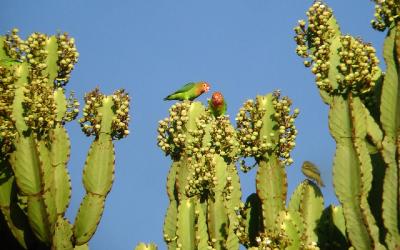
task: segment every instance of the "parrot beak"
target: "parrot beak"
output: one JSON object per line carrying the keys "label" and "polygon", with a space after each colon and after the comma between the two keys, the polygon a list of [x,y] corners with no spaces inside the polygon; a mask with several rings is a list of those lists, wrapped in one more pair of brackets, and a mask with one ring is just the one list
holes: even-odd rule
{"label": "parrot beak", "polygon": [[210,89],[210,85],[207,83],[205,88],[205,92],[208,92]]}

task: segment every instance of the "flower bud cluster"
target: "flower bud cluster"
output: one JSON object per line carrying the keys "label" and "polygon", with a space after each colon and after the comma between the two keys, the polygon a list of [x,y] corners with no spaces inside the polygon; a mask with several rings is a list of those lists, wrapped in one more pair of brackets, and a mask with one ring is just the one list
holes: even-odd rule
{"label": "flower bud cluster", "polygon": [[19,30],[15,27],[11,32],[11,33],[5,35],[5,44],[4,48],[8,56],[15,60],[19,61],[24,59],[24,52],[20,49],[24,46],[25,42],[18,36]]}
{"label": "flower bud cluster", "polygon": [[240,109],[235,119],[237,123],[237,136],[239,144],[240,155],[244,157],[254,157],[259,158],[267,152],[272,150],[273,145],[268,142],[268,137],[264,136],[260,139],[260,132],[263,125],[263,118],[265,111],[260,105],[252,100],[247,100],[244,104]]}
{"label": "flower bud cluster", "polygon": [[[232,198],[232,194],[235,188],[232,182],[232,178],[229,174],[226,178],[226,181],[225,186],[223,192],[223,197],[228,201]],[[236,173],[237,172],[233,173],[236,174]]]}
{"label": "flower bud cluster", "polygon": [[273,140],[275,137],[274,133],[267,135],[260,136],[260,132],[264,122],[263,117],[266,111],[264,107],[258,103],[258,98],[257,101],[249,100],[244,103],[243,107],[240,108],[239,112],[235,118],[237,126],[237,136],[239,143],[240,155],[244,157],[252,157],[259,158],[268,152],[269,153],[273,152],[276,146]]}
{"label": "flower bud cluster", "polygon": [[187,184],[185,187],[185,192],[188,197],[192,197],[198,195],[205,197],[208,195],[214,196],[214,188],[217,184],[217,179],[215,176],[215,171],[216,165],[213,159],[213,155],[209,153],[206,153],[204,148],[202,148],[204,155],[200,156],[196,154],[192,157],[188,157],[188,166],[190,173],[187,179]]}
{"label": "flower bud cluster", "polygon": [[239,146],[236,137],[236,132],[230,122],[229,118],[226,116],[221,116],[211,121],[211,127],[210,131],[211,141],[210,153],[214,154],[218,154],[224,158],[228,163],[236,160]]}
{"label": "flower bud cluster", "polygon": [[43,75],[43,70],[47,68],[47,64],[46,61],[48,53],[46,47],[48,39],[47,35],[39,33],[33,33],[25,42],[25,46],[20,46],[26,55],[26,59],[30,66],[30,72],[31,78],[37,78],[39,77],[47,79],[47,75]]}
{"label": "flower bud cluster", "polygon": [[115,91],[112,97],[114,103],[115,115],[112,120],[111,131],[113,139],[121,139],[129,135],[130,132],[128,127],[129,125],[130,118],[129,114],[130,100],[128,93],[126,93],[124,89],[120,89],[120,90]]}
{"label": "flower bud cluster", "polygon": [[15,93],[14,82],[16,81],[16,77],[14,75],[14,71],[0,66],[0,144],[1,146],[0,151],[2,155],[8,154],[12,149],[12,142],[15,138],[17,133],[12,118],[12,105],[14,98]]}
{"label": "flower bud cluster", "polygon": [[303,58],[308,58],[310,59],[303,62],[306,67],[312,67],[312,72],[316,77],[316,83],[319,88],[328,92],[332,92],[332,88],[328,78],[330,64],[329,60],[331,41],[335,35],[335,31],[329,21],[332,16],[332,10],[320,1],[316,1],[307,12],[308,20],[308,24],[307,28],[305,20],[300,20],[298,26],[294,29],[296,34],[295,39],[297,44],[296,53]]}
{"label": "flower bud cluster", "polygon": [[371,20],[372,27],[377,30],[382,31],[386,29],[386,27],[390,27],[390,26],[393,22],[397,22],[399,20],[400,8],[400,2],[397,0],[374,0],[376,4],[375,7],[375,15],[374,13],[375,20]]}
{"label": "flower bud cluster", "polygon": [[293,163],[293,160],[290,155],[291,150],[295,147],[295,140],[298,132],[294,124],[295,120],[299,113],[298,109],[294,110],[293,114],[290,114],[290,109],[292,102],[288,97],[284,97],[280,99],[280,94],[276,91],[274,94],[273,106],[275,110],[274,117],[278,127],[279,140],[277,144],[278,145],[278,149],[277,153],[279,157],[281,162],[286,165],[289,165]]}
{"label": "flower bud cluster", "polygon": [[158,133],[157,142],[158,140],[158,145],[167,155],[171,155],[173,159],[179,157],[180,153],[185,149],[186,133],[186,124],[188,120],[188,114],[190,106],[190,102],[182,102],[172,105],[169,111],[170,116],[163,120],[159,121]]}
{"label": "flower bud cluster", "polygon": [[239,242],[247,248],[251,247],[251,243],[250,238],[247,232],[247,227],[246,223],[248,214],[250,212],[246,211],[250,209],[250,208],[248,204],[245,205],[242,201],[239,206],[240,207],[234,207],[237,218],[237,222],[236,220],[234,227],[234,231],[239,240]]}
{"label": "flower bud cluster", "polygon": [[347,35],[340,38],[342,46],[339,50],[340,62],[338,69],[341,74],[336,76],[336,79],[339,85],[339,93],[345,93],[351,91],[353,94],[360,95],[366,94],[372,91],[375,85],[374,77],[379,71],[379,61],[376,55],[376,51],[370,44],[366,44],[359,40]]}
{"label": "flower bud cluster", "polygon": [[63,123],[72,121],[72,120],[76,119],[76,118],[79,113],[79,108],[80,104],[76,98],[74,96],[74,92],[71,92],[67,100],[67,106],[66,104],[67,110],[63,118]]}
{"label": "flower bud cluster", "polygon": [[64,86],[67,84],[70,78],[70,74],[78,60],[79,54],[76,48],[74,39],[70,37],[67,33],[57,34],[58,52],[57,50],[58,56],[57,64],[59,67],[58,74],[55,80],[55,84],[57,87]]}
{"label": "flower bud cluster", "polygon": [[205,113],[196,119],[196,129],[188,131],[190,135],[187,141],[187,144],[185,150],[188,157],[188,166],[190,173],[187,178],[188,184],[185,188],[186,194],[190,197],[196,195],[200,195],[204,196],[209,194],[213,196],[213,189],[217,183],[217,180],[215,176],[215,170],[216,166],[213,160],[214,156],[211,152],[211,142],[205,142],[205,137],[211,121],[211,114]]}
{"label": "flower bud cluster", "polygon": [[10,116],[12,111],[12,104],[14,99],[15,91],[14,82],[17,80],[13,70],[11,70],[5,67],[0,67],[0,116]]}
{"label": "flower bud cluster", "polygon": [[29,85],[26,85],[24,89],[24,98],[22,103],[24,110],[23,114],[26,125],[39,137],[44,139],[48,138],[49,130],[54,127],[56,118],[56,105],[54,99],[53,92],[53,88],[48,86],[46,81],[42,81],[42,78],[38,78],[36,79],[32,79]]}
{"label": "flower bud cluster", "polygon": [[102,107],[105,96],[100,92],[98,88],[97,88],[92,91],[86,94],[84,98],[85,102],[85,106],[83,109],[83,117],[79,121],[83,132],[88,136],[95,135],[96,137],[99,135],[101,127],[102,114],[98,112],[99,108]]}

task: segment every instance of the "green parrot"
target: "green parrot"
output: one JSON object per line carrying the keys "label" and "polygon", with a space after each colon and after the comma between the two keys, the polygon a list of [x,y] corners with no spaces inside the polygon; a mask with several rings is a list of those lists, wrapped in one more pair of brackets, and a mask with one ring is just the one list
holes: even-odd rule
{"label": "green parrot", "polygon": [[309,161],[305,161],[302,166],[302,172],[306,177],[311,179],[316,182],[320,187],[324,187],[325,186],[320,175],[320,172],[317,166],[311,162]]}
{"label": "green parrot", "polygon": [[180,89],[164,98],[164,100],[178,100],[182,101],[184,100],[188,100],[192,101],[193,100],[202,94],[209,91],[210,87],[210,86],[207,82],[201,81],[199,82],[190,82],[186,84]]}
{"label": "green parrot", "polygon": [[221,92],[214,92],[211,99],[209,101],[209,107],[214,116],[217,117],[224,115],[225,115],[227,109],[227,105]]}

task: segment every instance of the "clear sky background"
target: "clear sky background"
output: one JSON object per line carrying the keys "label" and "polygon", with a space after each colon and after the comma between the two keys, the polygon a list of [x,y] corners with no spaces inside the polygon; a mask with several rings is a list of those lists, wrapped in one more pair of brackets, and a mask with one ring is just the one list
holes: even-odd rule
{"label": "clear sky background", "polygon": [[[3,34],[15,27],[19,27],[23,38],[35,31],[50,34],[66,31],[75,38],[80,57],[67,88],[74,91],[82,104],[84,94],[97,86],[107,95],[119,88],[124,88],[131,94],[131,136],[116,143],[116,163],[115,182],[106,202],[105,211],[96,233],[90,242],[91,249],[97,250],[132,249],[139,241],[156,242],[161,250],[166,248],[162,238],[162,226],[168,202],[165,188],[166,176],[171,162],[156,145],[156,130],[159,120],[165,117],[171,103],[161,100],[168,94],[190,81],[206,80],[212,84],[212,91],[222,91],[228,102],[228,111],[233,119],[244,101],[259,94],[266,94],[279,88],[283,95],[288,95],[301,112],[296,122],[298,130],[297,146],[293,152],[294,164],[288,168],[289,195],[303,178],[299,167],[304,160],[314,161],[320,168],[327,187],[322,189],[326,204],[337,203],[332,186],[331,168],[335,144],[329,134],[327,120],[327,108],[320,99],[311,72],[302,65],[302,60],[296,55],[293,29],[298,20],[306,17],[305,12],[313,1],[289,0],[199,0],[154,0],[110,1],[90,0],[36,1],[2,0],[0,10],[0,33]],[[373,16],[374,3],[367,0],[332,0],[327,2],[333,9],[343,32],[361,37],[374,45],[380,58],[384,34],[372,30],[369,23]],[[67,212],[68,218],[73,221],[84,193],[81,180],[84,161],[92,138],[85,137],[76,121],[67,126],[72,142],[71,159],[69,163],[73,191],[72,200]],[[254,170],[250,174],[240,174],[244,198],[255,190]],[[199,100],[205,102],[210,95],[202,95]]]}

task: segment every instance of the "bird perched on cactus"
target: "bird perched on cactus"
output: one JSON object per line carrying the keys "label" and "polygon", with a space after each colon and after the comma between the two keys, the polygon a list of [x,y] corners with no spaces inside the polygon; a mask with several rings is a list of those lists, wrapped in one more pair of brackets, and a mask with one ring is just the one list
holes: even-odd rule
{"label": "bird perched on cactus", "polygon": [[325,186],[322,179],[320,175],[320,172],[317,166],[311,162],[309,161],[305,161],[302,166],[302,168],[301,170],[304,175],[317,183],[320,187],[324,187]]}
{"label": "bird perched on cactus", "polygon": [[199,81],[201,82],[190,82],[186,84],[180,89],[171,94],[164,98],[164,100],[178,100],[182,101],[184,100],[188,100],[192,101],[193,100],[202,94],[209,91],[210,87],[208,83],[204,81]]}
{"label": "bird perched on cactus", "polygon": [[227,105],[221,92],[214,92],[211,99],[209,101],[209,108],[215,117],[217,117],[221,116],[225,114],[227,109]]}

